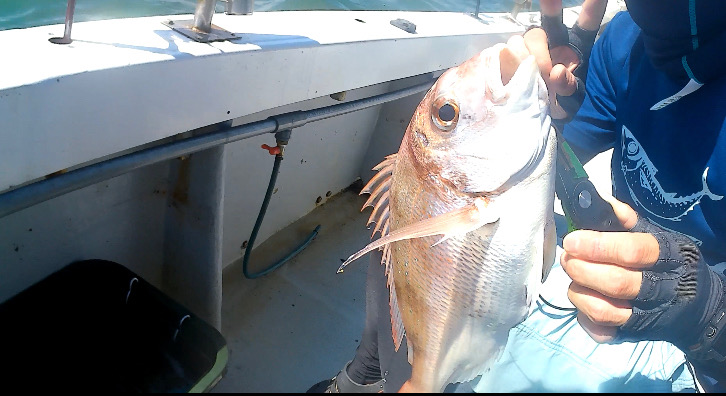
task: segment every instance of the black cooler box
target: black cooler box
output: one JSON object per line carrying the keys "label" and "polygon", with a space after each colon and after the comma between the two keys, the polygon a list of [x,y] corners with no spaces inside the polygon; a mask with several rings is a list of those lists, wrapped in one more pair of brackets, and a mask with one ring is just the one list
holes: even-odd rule
{"label": "black cooler box", "polygon": [[123,392],[206,392],[214,386],[226,370],[228,351],[225,339],[215,328],[197,317],[121,264],[100,260],[87,260],[68,265],[0,305],[0,357],[4,363],[0,371],[4,390],[61,390]]}

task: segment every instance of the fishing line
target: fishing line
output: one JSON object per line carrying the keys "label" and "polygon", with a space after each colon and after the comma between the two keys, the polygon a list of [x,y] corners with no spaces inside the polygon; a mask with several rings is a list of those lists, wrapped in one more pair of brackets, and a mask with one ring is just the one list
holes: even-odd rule
{"label": "fishing line", "polygon": [[578,308],[570,308],[560,307],[551,303],[548,301],[540,294],[539,297],[540,300],[550,307],[558,310],[572,312],[576,312]]}

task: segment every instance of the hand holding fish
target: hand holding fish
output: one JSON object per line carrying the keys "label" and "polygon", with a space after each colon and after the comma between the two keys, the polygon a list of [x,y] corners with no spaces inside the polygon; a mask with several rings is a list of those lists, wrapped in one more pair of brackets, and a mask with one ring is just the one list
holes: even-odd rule
{"label": "hand holding fish", "polygon": [[608,0],[584,0],[582,10],[574,27],[568,30],[562,22],[562,0],[541,0],[542,28],[529,29],[524,35],[524,41],[528,50],[537,60],[541,73],[550,93],[551,103],[551,114],[553,119],[570,119],[578,109],[584,99],[584,82],[587,70],[587,60],[604,15]]}
{"label": "hand holding fish", "polygon": [[621,223],[629,232],[601,232],[582,230],[571,232],[563,241],[562,267],[573,280],[568,291],[568,297],[578,309],[578,322],[595,341],[602,343],[627,341],[660,340],[671,342],[692,358],[703,358],[708,355],[712,342],[706,335],[708,325],[715,327],[724,309],[724,277],[710,270],[701,257],[698,247],[688,238],[680,234],[665,230],[645,219],[639,219],[637,213],[626,204],[612,199],[611,203]]}

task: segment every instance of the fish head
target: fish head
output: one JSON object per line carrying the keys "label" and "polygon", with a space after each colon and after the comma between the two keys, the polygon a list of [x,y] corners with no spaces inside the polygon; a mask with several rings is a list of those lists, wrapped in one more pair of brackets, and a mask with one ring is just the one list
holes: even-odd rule
{"label": "fish head", "polygon": [[[479,53],[463,63],[444,72],[419,104],[406,133],[403,144],[407,145],[418,166],[421,177],[436,177],[459,190],[469,194],[484,194],[500,191],[517,182],[526,171],[530,170],[544,151],[550,126],[548,107],[549,101],[546,87],[533,56],[528,56],[513,70],[502,70],[500,58],[509,48],[504,44],[498,44]],[[506,84],[502,81],[502,74],[512,76]]]}

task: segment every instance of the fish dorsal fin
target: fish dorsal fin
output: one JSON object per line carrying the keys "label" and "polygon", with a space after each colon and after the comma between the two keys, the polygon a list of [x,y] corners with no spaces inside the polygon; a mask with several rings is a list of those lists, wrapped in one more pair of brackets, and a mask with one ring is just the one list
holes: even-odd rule
{"label": "fish dorsal fin", "polygon": [[[385,268],[384,272],[387,278],[387,286],[389,290],[389,302],[390,316],[392,328],[392,335],[395,351],[398,351],[405,334],[405,330],[399,308],[396,294],[392,268],[391,249],[391,244],[386,244],[382,249],[382,254],[381,263]],[[390,227],[390,223],[387,218],[381,225],[381,235],[384,236],[388,234]]]}
{"label": "fish dorsal fin", "polygon": [[[390,221],[389,192],[392,174],[395,168],[397,152],[388,156],[380,163],[373,168],[377,172],[361,190],[361,194],[372,194],[360,210],[373,206],[373,210],[366,224],[370,227],[375,222],[371,238],[379,231],[381,236],[386,236],[390,229]],[[381,263],[385,268],[384,272],[387,278],[387,286],[389,290],[389,300],[390,316],[392,327],[392,335],[396,352],[402,343],[405,332],[397,300],[391,267],[391,254],[390,243],[380,247],[382,251]]]}
{"label": "fish dorsal fin", "polygon": [[[405,334],[405,330],[397,299],[393,274],[393,270],[387,273],[387,283],[389,290],[389,300],[390,316],[392,332],[392,336],[394,344],[394,350],[397,352],[401,344]],[[386,245],[384,257],[387,266],[390,266],[390,245]],[[385,259],[385,254],[389,256]]]}
{"label": "fish dorsal fin", "polygon": [[397,154],[390,154],[383,161],[372,169],[378,171],[361,190],[360,194],[372,194],[361,209],[361,211],[370,206],[374,207],[366,225],[377,223],[371,237],[382,227],[383,223],[387,220],[389,212],[388,202],[389,194],[388,192],[391,184],[391,178],[396,162]]}

